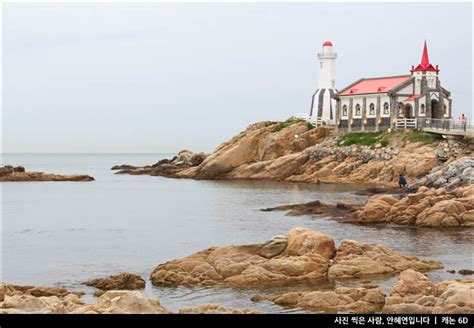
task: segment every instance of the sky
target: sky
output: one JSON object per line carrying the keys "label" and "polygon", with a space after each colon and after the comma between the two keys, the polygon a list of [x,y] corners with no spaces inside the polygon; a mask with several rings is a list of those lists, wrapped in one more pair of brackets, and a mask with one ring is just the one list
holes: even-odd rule
{"label": "sky", "polygon": [[408,74],[411,66],[420,63],[423,43],[427,39],[431,64],[439,64],[441,84],[452,93],[454,117],[464,113],[472,117],[472,3],[275,3],[208,3],[204,4],[166,3],[4,3],[2,17],[2,138],[3,152],[173,153],[183,149],[209,152],[256,121],[282,120],[299,113],[309,113],[312,93],[318,88],[318,54],[324,41],[332,40],[337,57],[336,88],[341,89],[359,78]]}

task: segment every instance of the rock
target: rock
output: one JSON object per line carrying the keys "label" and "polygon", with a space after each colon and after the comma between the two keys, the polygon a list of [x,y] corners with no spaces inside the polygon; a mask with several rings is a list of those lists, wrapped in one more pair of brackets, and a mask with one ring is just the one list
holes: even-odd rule
{"label": "rock", "polygon": [[383,307],[385,303],[385,298],[381,291],[377,288],[372,288],[368,289],[362,288],[350,288],[342,287],[331,291],[319,291],[295,292],[271,296],[261,295],[253,296],[252,301],[258,301],[267,300],[279,305],[287,307],[296,307],[316,312],[336,313],[341,312],[364,313],[372,313],[379,312]]}
{"label": "rock", "polygon": [[450,280],[435,284],[430,281],[426,276],[418,272],[412,270],[408,270],[401,273],[399,279],[387,300],[383,313],[474,313],[474,279],[468,279]]}
{"label": "rock", "polygon": [[456,272],[455,270],[446,270],[446,272],[453,274],[457,273]]}
{"label": "rock", "polygon": [[377,196],[373,196],[366,204],[356,211],[355,216],[360,223],[391,223],[403,225],[425,226],[436,227],[474,227],[474,186],[470,185],[465,187],[459,187],[453,190],[447,190],[446,188],[432,189],[423,186],[414,194],[409,194],[404,197],[397,199],[389,195]]}
{"label": "rock", "polygon": [[84,285],[95,287],[101,290],[128,290],[141,289],[145,288],[145,280],[138,275],[134,274],[126,273],[122,273],[117,275],[104,278],[100,278],[87,281],[82,284],[86,284]]}
{"label": "rock", "polygon": [[337,134],[333,133],[332,128],[324,127],[309,130],[306,122],[294,122],[295,124],[272,122],[262,122],[253,124],[230,140],[221,144],[211,155],[194,154],[186,150],[182,151],[173,159],[162,161],[150,166],[124,168],[117,173],[137,175],[145,174],[179,178],[208,179],[243,179],[289,181],[295,182],[362,183],[397,185],[399,174],[403,172],[409,181],[426,176],[434,167],[438,166],[440,162],[432,146],[415,142],[407,143],[391,140],[390,144],[394,149],[381,148],[371,149],[366,146],[344,146]]}
{"label": "rock", "polygon": [[470,275],[474,274],[474,271],[472,270],[466,269],[462,269],[458,271],[459,274],[464,275]]}
{"label": "rock", "polygon": [[333,263],[330,267],[328,273],[328,277],[333,279],[357,277],[361,277],[366,275],[387,274],[393,274],[404,270],[411,269],[422,271],[427,271],[442,268],[441,262],[433,261],[427,261],[416,258],[418,257],[402,255],[382,245],[374,244],[361,244],[355,241],[346,240],[341,243],[338,249]]}
{"label": "rock", "polygon": [[93,177],[86,175],[61,175],[39,172],[31,172],[25,171],[25,168],[21,166],[16,167],[10,166],[0,167],[0,181],[7,182],[12,182],[19,181],[23,182],[32,181],[94,181]]}
{"label": "rock", "polygon": [[108,291],[98,298],[97,302],[93,304],[87,304],[76,308],[69,313],[76,314],[169,314],[172,312],[163,307],[157,299],[146,298],[141,292],[133,291],[117,291]]}
{"label": "rock", "polygon": [[40,286],[20,285],[4,284],[0,284],[0,290],[3,290],[3,295],[13,296],[30,295],[36,297],[46,297],[55,296],[59,298],[63,298],[69,295],[75,295],[79,297],[85,293],[81,292],[71,291],[65,288],[61,287],[50,287]]}
{"label": "rock", "polygon": [[275,236],[270,240],[262,245],[262,247],[257,251],[257,255],[261,256],[268,259],[276,256],[282,253],[286,248],[288,244],[288,238],[285,236]]}
{"label": "rock", "polygon": [[308,253],[315,253],[323,256],[324,258],[329,259],[333,258],[336,250],[334,240],[328,236],[318,232],[313,231],[303,228],[293,228],[288,234],[288,245],[285,251],[285,255],[290,256],[300,256],[304,255]]}
{"label": "rock", "polygon": [[261,314],[261,312],[257,310],[249,309],[238,309],[227,307],[220,306],[212,304],[206,304],[195,307],[184,307],[179,310],[179,314]]}
{"label": "rock", "polygon": [[251,288],[257,285],[266,284],[280,284],[295,283],[328,278],[350,278],[382,273],[391,274],[410,268],[426,271],[443,267],[439,262],[420,260],[413,256],[400,255],[392,250],[381,245],[360,244],[354,241],[343,241],[336,252],[333,240],[329,236],[302,228],[293,228],[288,234],[286,248],[282,249],[286,238],[279,236],[263,244],[220,247],[212,247],[181,259],[171,261],[158,265],[150,275],[150,279],[155,286],[163,286],[228,285],[241,288]]}

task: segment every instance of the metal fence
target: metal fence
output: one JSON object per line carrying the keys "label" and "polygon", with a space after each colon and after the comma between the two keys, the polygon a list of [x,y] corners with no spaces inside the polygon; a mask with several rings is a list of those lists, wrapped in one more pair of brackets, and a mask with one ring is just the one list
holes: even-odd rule
{"label": "metal fence", "polygon": [[446,131],[452,131],[450,130],[459,131],[473,131],[474,127],[471,121],[467,120],[463,121],[451,119],[443,119],[421,118],[417,118],[417,128],[424,129],[432,129]]}

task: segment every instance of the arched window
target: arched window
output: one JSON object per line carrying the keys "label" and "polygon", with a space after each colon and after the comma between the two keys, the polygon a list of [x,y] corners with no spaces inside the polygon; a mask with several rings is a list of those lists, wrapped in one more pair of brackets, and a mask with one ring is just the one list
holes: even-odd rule
{"label": "arched window", "polygon": [[389,114],[389,106],[388,102],[385,102],[383,108],[383,113],[385,114]]}
{"label": "arched window", "polygon": [[375,106],[372,102],[369,106],[369,114],[371,115],[375,115]]}
{"label": "arched window", "polygon": [[355,108],[355,115],[360,116],[361,114],[361,107],[358,103]]}
{"label": "arched window", "polygon": [[348,115],[347,106],[348,105],[343,105],[342,110],[342,114],[343,116],[347,116]]}
{"label": "arched window", "polygon": [[426,112],[425,104],[421,104],[420,108],[420,112],[421,114],[425,114]]}

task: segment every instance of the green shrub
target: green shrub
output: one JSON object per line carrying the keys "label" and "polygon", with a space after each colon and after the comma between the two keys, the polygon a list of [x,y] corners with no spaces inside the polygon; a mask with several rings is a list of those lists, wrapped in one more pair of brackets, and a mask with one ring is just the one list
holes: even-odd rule
{"label": "green shrub", "polygon": [[297,118],[290,118],[283,122],[278,122],[278,124],[273,128],[272,132],[276,132],[280,131],[285,128],[295,124],[306,122],[306,120]]}
{"label": "green shrub", "polygon": [[438,139],[435,135],[416,130],[412,131],[410,131],[406,136],[406,140],[407,140],[411,142],[430,143],[434,142]]}
{"label": "green shrub", "polygon": [[[361,145],[370,146],[374,144],[379,141],[379,138],[383,132],[384,131],[378,131],[376,132],[354,132],[345,134],[342,138],[343,144],[344,146],[355,145],[353,144]],[[388,139],[383,139],[386,140],[386,144],[388,145]]]}
{"label": "green shrub", "polygon": [[315,127],[315,125],[311,124],[313,123],[307,122],[307,126],[308,130],[314,129]]}
{"label": "green shrub", "polygon": [[383,138],[385,139],[381,139],[383,140],[380,142],[382,147],[387,147],[389,143],[389,141],[387,137]]}

